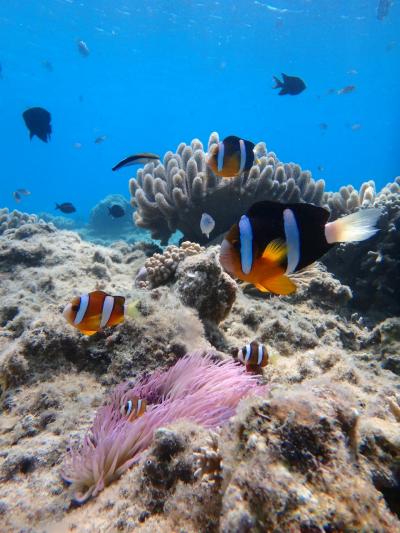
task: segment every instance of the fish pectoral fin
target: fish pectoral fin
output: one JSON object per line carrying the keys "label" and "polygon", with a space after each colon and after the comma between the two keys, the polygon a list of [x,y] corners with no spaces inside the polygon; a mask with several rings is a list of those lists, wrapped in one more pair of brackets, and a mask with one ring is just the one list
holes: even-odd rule
{"label": "fish pectoral fin", "polygon": [[99,331],[85,330],[81,329],[79,330],[82,334],[90,336],[93,335]]}
{"label": "fish pectoral fin", "polygon": [[255,283],[254,286],[261,292],[269,292],[269,290],[261,284],[259,283]]}
{"label": "fish pectoral fin", "polygon": [[285,275],[281,275],[275,277],[267,278],[261,281],[261,283],[264,288],[264,292],[266,290],[276,294],[283,295],[288,295],[296,291],[297,287],[289,277]]}
{"label": "fish pectoral fin", "polygon": [[282,262],[286,258],[287,254],[287,246],[285,242],[281,239],[275,239],[268,244],[263,253],[262,258],[272,263],[278,264]]}

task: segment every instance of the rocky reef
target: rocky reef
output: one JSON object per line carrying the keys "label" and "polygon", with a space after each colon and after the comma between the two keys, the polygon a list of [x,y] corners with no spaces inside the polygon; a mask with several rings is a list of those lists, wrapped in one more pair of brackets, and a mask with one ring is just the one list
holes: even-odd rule
{"label": "rocky reef", "polygon": [[[344,285],[320,264],[299,276],[297,293],[287,297],[267,296],[236,282],[220,269],[217,245],[205,249],[190,243],[161,252],[154,246],[119,242],[107,247],[84,241],[74,232],[62,231],[28,216],[13,216],[9,224],[7,214],[0,240],[0,362],[1,407],[0,452],[0,522],[2,531],[79,531],[83,533],[117,531],[238,531],[400,531],[399,508],[400,488],[400,322],[397,316],[390,317],[383,302],[365,310],[353,303],[359,288]],[[93,426],[121,388],[133,391],[177,363],[194,350],[212,353],[214,362],[221,361],[223,377],[210,367],[214,377],[204,380],[211,387],[198,419],[187,415],[200,405],[186,396],[181,417],[176,406],[150,436],[137,457],[124,447],[128,466],[98,485],[97,495],[78,507],[74,501],[77,485],[65,486],[67,459],[85,448],[89,457],[94,446]],[[73,296],[97,289],[137,302],[138,315],[88,338],[66,323],[60,312]],[[256,376],[237,369],[257,384],[257,393],[242,400],[223,422],[215,424],[210,404],[229,384],[227,366],[236,368],[231,353],[253,340],[266,344],[270,363]],[[110,447],[110,464],[117,465],[122,448]],[[168,276],[157,278],[157,270],[168,266]],[[175,377],[173,386],[183,386],[182,377]],[[156,398],[148,393],[149,405]]]}

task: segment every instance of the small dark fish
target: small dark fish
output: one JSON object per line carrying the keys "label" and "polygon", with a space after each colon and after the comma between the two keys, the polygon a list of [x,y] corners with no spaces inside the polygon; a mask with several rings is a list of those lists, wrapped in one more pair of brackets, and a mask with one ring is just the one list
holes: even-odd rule
{"label": "small dark fish", "polygon": [[107,136],[106,135],[102,135],[98,137],[97,137],[94,142],[96,144],[100,144],[104,142],[107,138]]}
{"label": "small dark fish", "polygon": [[328,94],[336,94],[337,92],[337,90],[333,88],[331,88],[328,90]]}
{"label": "small dark fish", "polygon": [[112,169],[112,172],[128,166],[132,166],[138,164],[145,164],[152,161],[156,161],[160,159],[158,155],[151,153],[139,153],[141,154],[136,154],[128,157],[124,159],[115,165]]}
{"label": "small dark fish", "polygon": [[14,191],[13,194],[12,192],[14,200],[18,203],[21,201],[21,196],[18,191]]}
{"label": "small dark fish", "polygon": [[357,131],[361,129],[362,127],[363,126],[359,123],[354,123],[353,125],[352,123],[350,127],[352,131]]}
{"label": "small dark fish", "polygon": [[328,124],[326,123],[320,123],[319,126],[321,130],[327,130],[328,128]]}
{"label": "small dark fish", "polygon": [[396,48],[397,44],[397,42],[393,40],[394,41],[391,41],[386,45],[385,49],[388,53],[389,52],[395,48]]}
{"label": "small dark fish", "polygon": [[125,215],[125,211],[122,206],[118,205],[120,204],[115,204],[110,207],[108,207],[109,213],[113,218],[120,218],[124,216]]}
{"label": "small dark fish", "polygon": [[41,62],[43,67],[44,68],[49,72],[53,72],[53,66],[51,62],[47,60],[45,60]]}
{"label": "small dark fish", "polygon": [[315,262],[339,242],[356,242],[363,241],[373,236],[378,230],[376,224],[382,212],[379,208],[363,209],[328,223],[330,212],[322,207],[304,203],[283,204],[269,201],[263,201],[254,204],[226,234],[220,248],[220,263],[227,272],[241,280],[252,284],[261,291],[285,295],[295,292],[297,287],[290,276]]}
{"label": "small dark fish", "polygon": [[279,95],[298,95],[307,88],[304,82],[301,78],[293,76],[288,76],[282,72],[283,81],[280,81],[277,77],[273,76],[276,84],[273,88],[275,89],[280,88]]}
{"label": "small dark fish", "polygon": [[249,171],[254,163],[255,157],[254,151],[255,145],[253,142],[232,135],[227,137],[222,141],[217,144],[213,145],[210,149],[207,161],[208,166],[210,167],[214,174],[226,178],[231,178],[245,172]]}
{"label": "small dark fish", "polygon": [[322,165],[318,165],[317,170],[320,172],[324,172],[325,170],[324,166]]}
{"label": "small dark fish", "polygon": [[64,213],[69,214],[70,214],[77,211],[73,204],[69,202],[64,202],[66,203],[58,204],[56,202],[56,207],[54,207]]}
{"label": "small dark fish", "polygon": [[349,85],[347,86],[346,86],[341,89],[337,90],[337,94],[339,95],[353,93],[351,92],[355,91],[356,87],[355,85]]}
{"label": "small dark fish", "polygon": [[23,188],[18,188],[16,192],[23,195],[29,195],[32,193],[28,190]]}
{"label": "small dark fish", "polygon": [[392,5],[392,0],[380,0],[378,1],[377,10],[377,19],[379,20],[383,20],[389,14],[389,10]]}
{"label": "small dark fish", "polygon": [[27,110],[22,115],[30,134],[30,139],[32,139],[35,135],[44,142],[47,143],[50,138],[52,132],[51,121],[51,116],[49,112],[43,108],[39,107],[35,107]]}
{"label": "small dark fish", "polygon": [[90,51],[85,41],[81,40],[77,43],[79,53],[84,57],[88,57],[90,53]]}

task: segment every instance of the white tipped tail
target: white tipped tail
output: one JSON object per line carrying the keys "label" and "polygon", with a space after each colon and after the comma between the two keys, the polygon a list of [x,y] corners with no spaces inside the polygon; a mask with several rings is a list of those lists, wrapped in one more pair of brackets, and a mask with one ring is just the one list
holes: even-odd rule
{"label": "white tipped tail", "polygon": [[325,236],[328,243],[345,242],[354,242],[366,240],[375,234],[379,229],[375,226],[382,212],[380,208],[370,208],[368,209],[362,209],[356,212],[326,224],[325,229]]}

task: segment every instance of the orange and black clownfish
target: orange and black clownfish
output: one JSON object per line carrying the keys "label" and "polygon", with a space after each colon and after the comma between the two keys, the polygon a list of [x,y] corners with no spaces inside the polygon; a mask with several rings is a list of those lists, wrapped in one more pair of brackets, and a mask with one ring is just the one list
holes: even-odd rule
{"label": "orange and black clownfish", "polygon": [[257,367],[261,368],[265,367],[268,363],[269,357],[267,349],[264,345],[257,342],[258,341],[253,341],[249,344],[248,344],[239,350],[237,356],[240,361],[248,367]]}
{"label": "orange and black clownfish", "polygon": [[255,144],[250,141],[241,139],[235,136],[228,136],[223,141],[216,144],[211,147],[207,163],[214,173],[216,175],[223,177],[233,177],[245,171],[249,171],[254,163],[255,157],[254,150]]}
{"label": "orange and black clownfish", "polygon": [[284,295],[290,294],[296,290],[296,286],[288,275],[299,271],[316,261],[338,242],[356,242],[366,240],[377,232],[376,224],[382,210],[376,208],[367,208],[328,223],[329,211],[323,208],[304,203],[282,204],[275,202],[265,201],[254,204],[228,232],[221,246],[220,261],[225,270],[234,276],[257,287],[261,291]]}
{"label": "orange and black clownfish", "polygon": [[106,327],[114,326],[124,321],[125,309],[125,298],[121,296],[112,296],[100,290],[97,290],[86,294],[76,297],[64,308],[63,315],[69,324],[75,327],[82,333],[88,335],[92,335]]}
{"label": "orange and black clownfish", "polygon": [[131,422],[140,417],[145,413],[147,406],[147,401],[136,396],[131,397],[133,398],[127,399],[123,398],[121,402],[120,413],[125,417]]}

